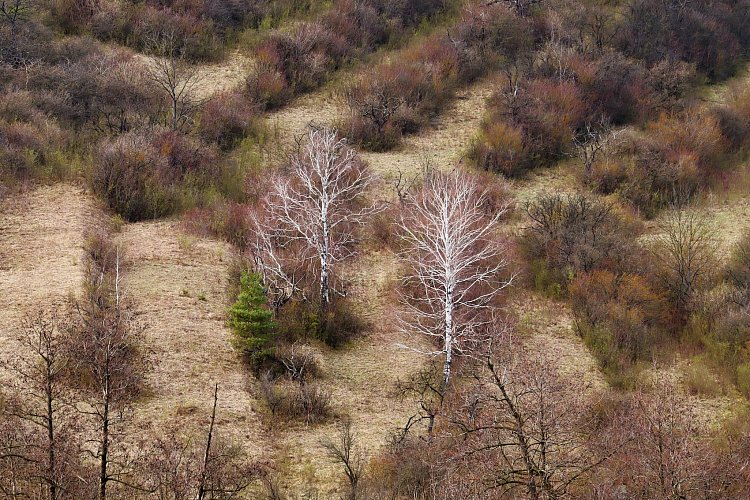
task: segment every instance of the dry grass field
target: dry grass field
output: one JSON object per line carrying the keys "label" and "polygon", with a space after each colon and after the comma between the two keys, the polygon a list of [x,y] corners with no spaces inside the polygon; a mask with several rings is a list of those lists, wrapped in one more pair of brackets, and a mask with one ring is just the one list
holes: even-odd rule
{"label": "dry grass field", "polygon": [[[112,233],[126,255],[124,290],[144,328],[144,354],[149,363],[146,393],[136,402],[133,435],[177,425],[186,433],[199,433],[208,425],[214,384],[219,384],[217,431],[222,437],[238,443],[254,458],[272,463],[282,490],[301,495],[317,491],[319,498],[335,498],[343,492],[341,466],[330,461],[320,443],[337,432],[336,422],[348,417],[366,455],[374,456],[415,411],[415,402],[396,398],[396,384],[424,368],[429,342],[402,332],[394,320],[397,301],[394,290],[401,269],[397,254],[368,240],[357,258],[337,270],[367,328],[362,336],[336,349],[314,342],[311,347],[321,367],[320,384],[329,390],[335,417],[322,424],[276,422],[261,394],[260,382],[232,346],[226,311],[236,297],[230,296],[229,283],[237,249],[219,239],[190,233],[177,217],[156,221],[124,223]],[[80,294],[84,276],[83,249],[86,229],[108,225],[113,215],[87,191],[72,183],[36,186],[4,198],[0,210],[0,362],[12,358],[19,350],[13,334],[25,315],[41,307],[62,307]],[[397,201],[393,183],[400,175],[417,176],[426,165],[443,171],[458,166],[480,130],[488,99],[498,87],[501,76],[495,72],[457,91],[455,99],[419,133],[406,137],[394,151],[360,153],[380,179],[366,196],[389,204]],[[507,312],[515,320],[516,336],[564,378],[584,381],[593,397],[609,385],[595,358],[576,331],[573,313],[568,302],[552,299],[522,284],[524,276],[508,291]],[[281,149],[303,135],[310,124],[336,126],[343,112],[340,88],[374,61],[390,58],[395,51],[373,54],[367,64],[345,68],[321,88],[292,100],[287,106],[264,117],[266,125],[278,138]],[[704,214],[719,240],[718,258],[723,263],[750,224],[750,165],[742,164],[724,183],[705,193],[691,209]],[[579,161],[567,157],[550,168],[538,169],[520,179],[508,181],[515,208],[502,232],[510,241],[519,236],[529,222],[522,205],[543,194],[579,192]],[[221,63],[200,66],[196,96],[202,99],[241,86],[253,61],[238,49]],[[742,397],[734,390],[715,394],[685,395],[708,427],[716,424],[740,403]],[[640,374],[641,379],[668,380],[685,389],[685,377],[694,361],[688,353],[657,359]],[[709,103],[723,102],[730,86],[748,84],[748,76],[742,73],[731,82],[705,89],[703,99]],[[653,220],[645,221],[646,239],[658,236],[666,210]]]}

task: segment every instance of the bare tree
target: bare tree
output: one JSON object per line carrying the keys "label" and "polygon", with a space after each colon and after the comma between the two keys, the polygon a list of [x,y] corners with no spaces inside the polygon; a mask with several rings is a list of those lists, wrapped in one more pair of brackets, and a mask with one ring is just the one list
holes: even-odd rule
{"label": "bare tree", "polygon": [[386,127],[392,119],[405,104],[405,98],[394,90],[396,83],[395,79],[383,80],[372,76],[345,88],[343,95],[344,100],[348,107],[352,116],[363,120],[375,128],[378,137],[385,137]]}
{"label": "bare tree", "polygon": [[78,410],[93,421],[96,436],[88,442],[96,448],[87,450],[98,463],[98,499],[106,500],[110,482],[132,487],[136,486],[127,481],[132,461],[125,450],[117,454],[112,447],[117,444],[121,429],[131,410],[130,405],[140,392],[146,362],[139,353],[144,325],[136,321],[132,307],[124,298],[121,282],[122,274],[122,254],[119,247],[108,241],[103,246],[91,250],[87,300],[78,305],[78,321],[72,348],[76,365],[74,369],[83,382],[83,400]]}
{"label": "bare tree", "polygon": [[0,493],[5,498],[13,500],[21,498],[27,498],[27,489],[34,489],[37,485],[32,483],[32,479],[37,471],[35,470],[34,463],[27,460],[26,455],[29,445],[34,438],[28,430],[19,424],[17,419],[9,416],[5,410],[9,405],[9,401],[3,401],[2,405],[3,411],[0,415]]}
{"label": "bare tree", "polygon": [[600,154],[604,154],[606,150],[616,144],[621,131],[614,131],[610,123],[606,118],[602,118],[599,122],[595,124],[587,122],[583,131],[574,137],[574,147],[577,156],[582,163],[584,168],[584,178],[587,183],[590,180],[593,172],[593,167]]}
{"label": "bare tree", "polygon": [[161,98],[148,82],[153,79],[157,66],[141,64],[137,58],[122,50],[113,50],[87,59],[88,63],[77,71],[94,74],[94,84],[89,95],[83,96],[91,103],[88,111],[92,125],[97,131],[117,134],[121,134],[146,123],[152,110],[158,109]]}
{"label": "bare tree", "polygon": [[178,44],[176,35],[172,32],[158,34],[150,43],[150,50],[155,56],[149,64],[148,76],[167,97],[170,107],[168,125],[174,130],[179,130],[191,122],[193,113],[203,103],[196,95],[196,89],[201,80],[200,76],[196,68],[188,63]]}
{"label": "bare tree", "polygon": [[[53,500],[74,494],[76,487],[76,453],[73,441],[74,419],[68,401],[69,392],[64,382],[67,365],[67,323],[54,312],[40,311],[24,319],[18,341],[24,350],[10,369],[17,377],[11,385],[13,392],[6,400],[4,412],[16,426],[27,429],[20,434],[25,439],[17,442],[18,446],[14,454],[34,470],[31,478],[33,483],[41,483],[45,492],[42,497]],[[6,452],[10,450],[6,444]]]}
{"label": "bare tree", "polygon": [[441,341],[441,350],[429,354],[445,356],[443,368],[443,383],[448,384],[455,352],[471,347],[471,343],[480,341],[489,323],[493,301],[510,282],[512,278],[503,279],[502,274],[507,265],[504,255],[504,247],[495,233],[498,223],[507,210],[507,205],[495,206],[489,202],[487,191],[466,173],[455,171],[449,173],[434,173],[427,177],[421,191],[405,204],[398,226],[402,234],[404,248],[400,255],[408,268],[400,295],[406,310],[401,318],[403,327],[406,331],[419,333]]}
{"label": "bare tree", "polygon": [[500,3],[504,4],[515,11],[519,16],[525,16],[529,14],[532,6],[537,4],[541,4],[544,0],[489,0],[486,4],[487,6],[495,4]]}
{"label": "bare tree", "polygon": [[[11,45],[15,44],[19,23],[27,18],[30,8],[30,4],[28,0],[0,0],[0,20],[6,23],[10,26],[10,41]],[[15,49],[15,47],[11,47],[11,51]]]}
{"label": "bare tree", "polygon": [[331,278],[334,267],[337,263],[354,255],[356,239],[354,229],[364,224],[368,217],[380,209],[376,205],[361,205],[361,197],[374,178],[368,169],[346,145],[345,140],[338,138],[335,130],[325,128],[311,129],[301,152],[292,158],[290,178],[277,178],[266,201],[267,218],[260,228],[262,245],[257,257],[266,276],[271,276],[283,282],[279,287],[295,288],[295,280],[283,271],[276,251],[295,246],[299,253],[295,257],[297,261],[314,262],[317,266],[320,307],[325,310],[331,299]]}
{"label": "bare tree", "polygon": [[295,296],[301,296],[303,300],[307,300],[304,283],[309,273],[308,262],[300,258],[302,244],[298,241],[294,242],[286,241],[281,245],[274,232],[275,222],[272,215],[266,212],[254,215],[252,221],[254,238],[246,244],[251,252],[256,269],[261,273],[264,283],[268,289],[269,301],[277,317],[281,308]]}
{"label": "bare tree", "polygon": [[6,38],[4,30],[0,30],[0,61],[4,61],[16,67],[21,67],[27,59],[27,56],[22,49],[19,37],[19,32],[22,22],[27,20],[32,6],[28,0],[0,0],[0,29],[5,25],[9,26],[9,32]]}
{"label": "bare tree", "polygon": [[229,445],[221,440],[216,427],[218,404],[219,406],[218,384],[215,384],[213,394],[213,404],[205,437],[200,440],[180,438],[178,429],[182,426],[182,422],[174,422],[170,428],[163,430],[154,439],[145,455],[145,461],[147,480],[145,490],[160,500],[206,500],[235,498],[252,483],[267,476],[267,471],[261,464],[246,461],[239,447]]}
{"label": "bare tree", "polygon": [[338,442],[330,439],[323,440],[321,444],[325,450],[327,455],[333,462],[341,465],[349,483],[349,492],[346,498],[349,500],[356,500],[358,492],[358,486],[363,474],[365,462],[362,450],[358,447],[355,435],[352,429],[352,425],[350,419],[344,419],[339,426]]}
{"label": "bare tree", "polygon": [[[597,489],[602,490],[596,498],[622,498],[622,492],[626,491],[629,497],[675,499],[696,498],[707,499],[746,498],[748,494],[748,473],[750,469],[746,449],[731,436],[725,433],[719,446],[716,434],[698,414],[695,405],[669,381],[661,380],[649,392],[637,391],[628,398],[621,413],[601,432],[616,436],[624,444],[608,463],[609,477],[596,478]],[[613,494],[606,489],[615,490]]]}
{"label": "bare tree", "polygon": [[397,383],[397,393],[401,399],[416,398],[418,406],[417,412],[409,418],[397,437],[398,441],[403,441],[407,436],[414,426],[423,422],[427,422],[427,433],[428,439],[432,438],[436,418],[443,404],[445,397],[445,390],[444,381],[441,372],[434,363],[430,363],[408,379]]}
{"label": "bare tree", "polygon": [[692,210],[673,209],[668,212],[660,226],[663,232],[657,239],[652,249],[652,254],[659,267],[662,283],[680,312],[685,313],[690,310],[691,300],[695,293],[717,267],[715,257],[718,244],[715,231],[704,215]]}
{"label": "bare tree", "polygon": [[501,352],[489,356],[475,376],[475,383],[464,392],[463,397],[455,398],[455,406],[446,413],[456,442],[447,462],[459,464],[455,475],[460,482],[481,483],[483,494],[498,492],[501,497],[548,499],[570,498],[569,488],[579,482],[611,456],[618,447],[598,451],[594,445],[595,427],[588,417],[585,385],[580,381],[563,380],[549,363],[526,352],[520,345],[507,346],[504,341]]}

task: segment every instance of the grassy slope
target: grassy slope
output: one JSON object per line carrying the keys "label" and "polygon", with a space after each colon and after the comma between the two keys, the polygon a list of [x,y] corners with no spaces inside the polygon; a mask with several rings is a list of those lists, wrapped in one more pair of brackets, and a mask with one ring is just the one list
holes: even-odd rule
{"label": "grassy slope", "polygon": [[211,239],[200,239],[183,234],[176,221],[161,221],[126,225],[117,239],[125,248],[128,267],[124,283],[125,292],[135,301],[137,310],[146,327],[145,336],[148,357],[152,364],[147,379],[151,393],[138,405],[137,416],[140,421],[157,426],[176,419],[184,430],[194,430],[207,422],[211,407],[213,384],[219,383],[218,430],[226,437],[240,441],[249,452],[256,455],[264,448],[263,429],[258,416],[259,404],[255,397],[257,393],[254,381],[244,370],[242,361],[229,344],[230,334],[225,325],[225,312],[228,302],[226,282],[231,249],[225,244]]}
{"label": "grassy slope", "polygon": [[62,307],[69,298],[77,296],[83,283],[84,269],[81,258],[84,241],[83,232],[104,216],[96,201],[77,187],[65,184],[53,186],[41,186],[20,194],[13,194],[3,201],[0,211],[0,326],[0,359],[7,360],[10,355],[19,354],[14,339],[16,330],[24,316],[43,307]]}
{"label": "grassy slope", "polygon": [[[223,323],[227,300],[225,283],[230,250],[224,243],[184,236],[175,221],[126,225],[118,239],[128,247],[129,266],[126,285],[148,327],[146,337],[154,370],[149,376],[152,394],[138,405],[136,416],[141,421],[159,423],[177,418],[190,430],[206,423],[212,383],[220,382],[219,427],[226,434],[242,440],[253,453],[270,453],[279,463],[282,483],[296,488],[307,482],[322,485],[324,495],[333,494],[341,475],[323,458],[319,440],[335,431],[332,424],[314,427],[294,426],[269,433],[259,418],[264,409],[253,378],[247,374],[229,344],[229,333]],[[398,260],[388,251],[370,250],[355,264],[343,270],[352,283],[351,292],[373,324],[365,337],[340,350],[320,349],[325,383],[332,391],[337,412],[350,415],[366,449],[373,451],[384,443],[388,432],[405,421],[413,409],[408,402],[400,403],[392,397],[393,382],[419,369],[425,359],[417,353],[397,347],[399,343],[419,346],[424,340],[407,338],[387,320],[393,299],[388,293]],[[38,188],[5,201],[0,218],[0,325],[13,326],[33,305],[61,301],[80,290],[82,231],[103,214],[92,199],[77,188],[61,185]],[[452,106],[417,136],[409,137],[398,151],[364,156],[386,180],[398,171],[415,173],[426,155],[439,169],[454,165],[482,122],[483,104],[494,87],[492,75],[459,92]],[[595,387],[604,383],[588,350],[574,334],[568,306],[526,291],[514,290],[511,305],[525,339],[566,374],[586,377]],[[287,139],[303,131],[308,122],[329,123],[336,117],[335,82],[298,99],[285,109],[269,117]],[[732,191],[708,197],[702,207],[715,221],[727,249],[748,223],[750,196]],[[543,170],[513,184],[519,202],[545,191],[575,189],[574,162],[568,162],[555,168]],[[202,69],[216,81],[214,91],[233,85],[241,71],[219,69],[245,65],[231,59],[223,65]],[[0,356],[5,356],[14,346],[7,329],[0,334]],[[372,196],[393,198],[393,192],[385,181]],[[723,398],[705,401],[707,411],[725,407]],[[526,223],[520,214],[512,221],[510,231],[517,232]]]}

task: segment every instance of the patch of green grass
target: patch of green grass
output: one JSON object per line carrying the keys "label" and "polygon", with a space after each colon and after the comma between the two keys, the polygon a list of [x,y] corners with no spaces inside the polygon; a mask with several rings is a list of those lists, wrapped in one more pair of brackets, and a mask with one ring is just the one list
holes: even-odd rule
{"label": "patch of green grass", "polygon": [[695,395],[709,397],[715,397],[726,393],[716,376],[700,357],[696,357],[692,361],[684,370],[684,383],[687,390],[690,394]]}

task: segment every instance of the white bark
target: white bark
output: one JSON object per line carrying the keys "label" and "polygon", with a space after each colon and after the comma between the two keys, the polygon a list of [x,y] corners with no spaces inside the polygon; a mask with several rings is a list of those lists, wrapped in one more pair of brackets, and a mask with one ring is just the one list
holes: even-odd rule
{"label": "white bark", "polygon": [[503,257],[504,246],[493,232],[508,206],[500,207],[488,214],[488,193],[466,173],[454,172],[448,174],[434,173],[429,175],[420,193],[406,203],[399,225],[405,247],[400,255],[409,268],[401,295],[405,310],[401,318],[404,330],[440,339],[441,350],[430,354],[444,355],[444,383],[448,384],[455,354],[468,348],[471,343],[480,341],[487,322],[487,313],[491,313],[493,298],[510,284],[511,278],[503,279],[500,272],[508,265]]}
{"label": "white bark", "polygon": [[286,283],[287,288],[294,282],[284,270],[279,253],[293,246],[300,254],[293,257],[297,260],[315,261],[317,265],[319,292],[321,307],[325,307],[331,300],[331,276],[337,263],[354,255],[355,227],[364,224],[368,217],[380,209],[376,206],[359,207],[357,203],[362,194],[374,179],[369,170],[357,158],[353,150],[349,149],[343,139],[338,139],[335,130],[324,128],[311,130],[301,153],[293,158],[289,178],[277,178],[265,203],[267,213],[263,222],[259,223],[260,240],[264,241],[263,245],[256,245],[256,258],[264,272]]}

